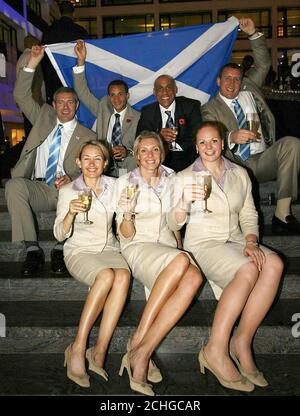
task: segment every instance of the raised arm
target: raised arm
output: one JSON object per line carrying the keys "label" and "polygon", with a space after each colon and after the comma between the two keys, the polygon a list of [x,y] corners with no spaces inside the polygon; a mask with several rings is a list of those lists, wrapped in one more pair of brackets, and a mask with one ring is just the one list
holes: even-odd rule
{"label": "raised arm", "polygon": [[85,72],[85,64],[87,53],[85,42],[82,40],[78,40],[74,48],[74,51],[77,57],[77,67],[73,67],[73,72],[74,88],[79,98],[93,114],[94,116],[98,117],[99,107],[99,100],[93,95],[88,87]]}
{"label": "raised arm", "polygon": [[41,107],[32,97],[32,84],[35,71],[38,65],[41,61],[44,55],[45,47],[40,45],[34,45],[31,50],[30,57],[27,66],[27,70],[23,68],[18,74],[14,89],[14,98],[21,110],[26,116],[32,124],[34,124],[39,114]]}
{"label": "raised arm", "polygon": [[256,29],[254,22],[249,18],[241,18],[240,21],[240,28],[243,32],[247,34],[250,40],[251,46],[253,52],[254,58],[254,66],[247,71],[245,77],[249,79],[253,82],[260,88],[264,83],[269,70],[271,66],[271,57],[267,45],[266,40],[263,34],[259,35]]}

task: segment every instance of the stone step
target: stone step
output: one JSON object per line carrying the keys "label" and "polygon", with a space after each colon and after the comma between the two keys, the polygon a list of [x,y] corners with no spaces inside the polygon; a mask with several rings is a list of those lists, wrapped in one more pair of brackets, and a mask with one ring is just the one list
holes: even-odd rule
{"label": "stone step", "polygon": [[[66,370],[63,366],[63,353],[33,354],[18,354],[0,355],[0,370],[1,376],[0,383],[1,401],[12,407],[12,400],[23,405],[23,409],[28,406],[28,395],[33,396],[31,411],[35,408],[39,409],[46,407],[54,411],[62,404],[60,396],[64,396],[63,402],[68,404],[68,410],[74,410],[73,414],[78,414],[78,406],[83,412],[94,414],[96,409],[102,413],[106,410],[99,407],[109,403],[129,403],[139,407],[139,414],[146,406],[146,401],[151,403],[151,398],[139,395],[130,389],[127,375],[118,376],[122,354],[112,353],[108,354],[105,367],[109,375],[109,383],[105,382],[93,372],[89,372],[91,388],[81,388],[66,377]],[[172,354],[160,353],[154,358],[163,374],[163,381],[154,386],[154,390],[159,397],[152,398],[163,403],[175,404],[183,396],[195,396],[186,398],[184,403],[197,401],[201,401],[201,414],[211,414],[212,404],[217,402],[218,407],[214,410],[218,411],[220,405],[230,407],[231,411],[239,399],[248,399],[244,393],[222,387],[214,376],[208,370],[204,375],[200,374],[197,354],[186,354],[180,353]],[[299,367],[300,355],[289,355],[277,354],[271,355],[256,354],[255,358],[258,366],[264,373],[269,383],[267,388],[257,388],[247,396],[263,396],[264,405],[268,404],[266,396],[277,399],[270,404],[292,405],[286,399],[290,397],[299,397],[300,376]],[[251,408],[251,403],[257,409],[258,402],[251,399],[247,401],[247,409]],[[280,396],[285,399],[283,403],[278,401],[278,397],[273,396]],[[7,398],[2,395],[9,396],[9,403],[5,402]],[[228,396],[232,396],[232,401],[228,401]],[[123,410],[123,414],[131,412]],[[262,401],[258,403],[261,408]],[[209,409],[206,413],[203,409]],[[14,396],[18,396],[17,401]]]}
{"label": "stone step", "polygon": [[[83,301],[50,301],[46,302],[36,301],[26,301],[10,302],[0,301],[0,310],[6,319],[6,337],[1,338],[0,349],[0,354],[25,353],[54,353],[63,352],[65,348],[74,338],[77,329],[78,321],[83,305]],[[300,354],[300,345],[297,338],[293,337],[291,327],[293,315],[299,312],[299,299],[279,299],[274,304],[257,332],[254,343],[255,352],[265,354]],[[159,347],[158,352],[167,353],[171,352],[182,353],[196,353],[207,340],[209,335],[209,330],[217,303],[215,300],[205,300],[201,301],[194,301],[188,311]],[[110,352],[123,352],[128,338],[136,326],[144,308],[145,302],[136,300],[128,302],[120,319],[111,343]],[[99,323],[97,319],[90,337],[90,342],[95,343]]]}
{"label": "stone step", "polygon": [[[289,236],[282,234],[272,235],[271,230],[271,226],[264,226],[264,236],[262,240],[263,244],[271,248],[275,251],[287,257],[296,257],[300,256],[300,236],[294,235]],[[2,231],[0,235],[0,262],[11,261],[19,262],[24,260],[25,256],[25,251],[23,245],[20,243],[12,243],[10,240],[10,231]],[[39,244],[45,253],[46,261],[50,261],[50,253],[54,246],[54,236],[50,230],[45,230],[40,232],[39,237]]]}
{"label": "stone step", "polygon": [[[46,265],[45,269],[40,271],[35,277],[21,277],[19,271],[22,265],[17,263],[11,263],[15,264],[18,269],[15,274],[18,277],[8,277],[4,278],[5,273],[0,272],[0,286],[1,300],[14,302],[19,301],[47,301],[52,300],[61,301],[63,300],[68,301],[85,300],[88,292],[88,287],[69,276],[57,277],[49,271],[49,265]],[[299,274],[286,274],[282,281],[282,286],[280,290],[280,299],[300,299],[300,271]],[[132,300],[145,300],[145,295],[144,286],[137,279],[132,279],[132,283],[128,297]],[[215,299],[209,283],[205,282],[202,287],[197,296],[198,300]],[[3,263],[0,263],[0,267],[2,268]]]}
{"label": "stone step", "polygon": [[[275,182],[268,182],[264,184],[260,184],[259,192],[260,194],[260,201],[259,210],[261,214],[264,224],[270,224],[275,210],[275,190],[276,192]],[[0,230],[4,230],[7,231],[11,229],[11,221],[10,216],[7,210],[6,202],[4,196],[4,189],[0,189]],[[47,212],[41,212],[36,215],[40,230],[49,230],[53,228],[56,212],[54,211]],[[299,199],[293,203],[292,208],[293,214],[300,220],[300,196]]]}
{"label": "stone step", "polygon": [[[37,220],[39,225],[39,229],[42,230],[52,230],[53,228],[56,212],[54,211],[50,211],[48,212],[41,212],[37,214]],[[0,231],[4,230],[6,231],[11,230],[11,220],[10,216],[8,212],[0,211]]]}
{"label": "stone step", "polygon": [[[37,215],[37,219],[39,226],[39,230],[52,230],[55,218],[55,214],[54,210],[49,212],[42,212]],[[273,205],[271,206],[261,206],[261,212],[263,216],[263,220],[265,224],[271,224],[272,218],[274,214],[275,210],[275,206]],[[0,231],[7,231],[11,230],[11,222],[10,215],[6,212],[0,212]],[[297,205],[293,205],[293,213],[300,221],[300,204],[295,204]]]}
{"label": "stone step", "polygon": [[[52,230],[54,223],[56,214],[54,210],[49,212],[41,212],[36,215],[39,226],[39,230]],[[275,212],[275,205],[260,205],[260,222],[266,224],[271,224],[273,216]],[[7,231],[11,230],[11,220],[10,216],[8,212],[0,212],[0,231]],[[300,221],[300,203],[296,203],[292,205],[292,211],[294,216]],[[10,240],[10,233],[8,233]]]}

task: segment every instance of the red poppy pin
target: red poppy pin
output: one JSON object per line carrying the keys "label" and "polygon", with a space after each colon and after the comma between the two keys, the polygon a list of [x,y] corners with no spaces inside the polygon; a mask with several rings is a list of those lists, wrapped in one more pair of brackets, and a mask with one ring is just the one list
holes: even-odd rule
{"label": "red poppy pin", "polygon": [[126,121],[127,123],[131,122],[131,119],[127,118]]}
{"label": "red poppy pin", "polygon": [[185,125],[186,121],[185,118],[182,117],[178,119],[178,124],[181,125]]}

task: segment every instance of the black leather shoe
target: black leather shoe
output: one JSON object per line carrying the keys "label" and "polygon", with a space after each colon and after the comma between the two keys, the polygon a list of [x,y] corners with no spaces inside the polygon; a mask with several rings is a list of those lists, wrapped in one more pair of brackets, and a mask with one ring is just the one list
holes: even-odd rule
{"label": "black leather shoe", "polygon": [[63,250],[61,250],[53,249],[51,252],[51,269],[53,273],[58,274],[63,274],[67,272],[67,270],[64,261]]}
{"label": "black leather shoe", "polygon": [[39,268],[39,267],[45,263],[45,257],[44,253],[42,249],[38,249],[40,250],[28,251],[27,253],[25,261],[22,266],[22,267],[21,271],[24,276],[30,276],[36,272]]}
{"label": "black leather shoe", "polygon": [[286,218],[286,222],[281,221],[279,218],[274,215],[272,219],[272,231],[275,232],[279,232],[283,233],[284,232],[290,235],[300,235],[300,224],[296,218],[292,215],[288,215]]}

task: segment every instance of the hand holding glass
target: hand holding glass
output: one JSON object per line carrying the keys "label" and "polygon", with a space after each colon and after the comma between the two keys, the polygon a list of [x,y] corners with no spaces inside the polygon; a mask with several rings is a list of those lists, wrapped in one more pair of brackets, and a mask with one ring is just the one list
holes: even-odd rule
{"label": "hand holding glass", "polygon": [[176,138],[172,141],[169,142],[169,149],[173,151],[177,151],[178,149],[177,145],[176,144],[176,140],[178,133],[178,126],[177,122],[174,122],[172,127],[170,127],[175,135],[176,135]]}
{"label": "hand holding glass", "polygon": [[[138,185],[130,183],[128,183],[125,189],[126,192],[126,196],[128,200],[132,200],[134,197],[138,189]],[[134,214],[134,212],[130,212],[133,214]]]}
{"label": "hand holding glass", "polygon": [[260,122],[259,117],[257,113],[246,113],[246,118],[248,126],[248,129],[253,132],[256,136],[256,141],[260,141],[261,139],[260,135],[258,131],[260,124]]}
{"label": "hand holding glass", "polygon": [[84,188],[83,190],[79,191],[78,196],[78,197],[84,205],[86,210],[84,213],[84,219],[83,224],[89,225],[94,223],[88,219],[88,212],[91,206],[92,198],[92,190],[89,188]]}
{"label": "hand holding glass", "polygon": [[57,189],[57,181],[60,179],[64,176],[64,172],[62,171],[57,171],[55,174],[55,180],[54,184]]}
{"label": "hand holding glass", "polygon": [[209,197],[211,192],[212,186],[212,176],[208,174],[203,174],[205,175],[197,175],[197,183],[202,186],[204,187],[205,192],[205,196],[204,200],[205,202],[205,206],[203,212],[206,213],[212,213],[212,211],[207,208],[207,200]]}

